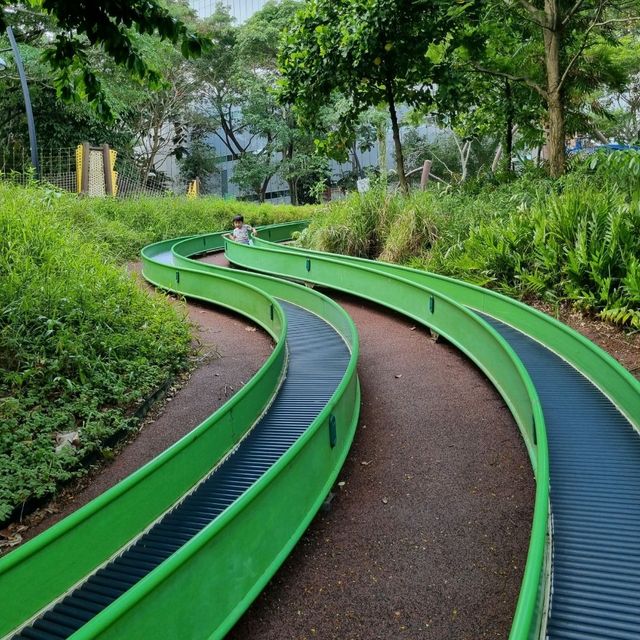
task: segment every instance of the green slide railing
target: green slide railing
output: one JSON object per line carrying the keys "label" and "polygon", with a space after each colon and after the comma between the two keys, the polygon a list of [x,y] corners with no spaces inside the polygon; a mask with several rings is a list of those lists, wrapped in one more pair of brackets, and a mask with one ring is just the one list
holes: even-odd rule
{"label": "green slide railing", "polygon": [[[303,307],[332,325],[350,348],[351,358],[343,379],[330,401],[299,441],[240,499],[169,558],[79,630],[72,638],[175,637],[223,637],[275,572],[315,514],[344,461],[355,430],[360,402],[356,372],[358,340],[352,321],[332,300],[290,280],[322,285],[366,298],[399,312],[433,329],[454,344],[483,370],[507,403],[521,432],[536,476],[536,493],[528,557],[510,636],[511,640],[541,637],[549,582],[549,468],[545,425],[537,394],[529,375],[509,345],[474,309],[501,320],[549,347],[591,379],[637,427],[640,423],[637,382],[615,360],[560,323],[514,300],[452,279],[399,266],[272,244],[287,239],[305,223],[288,223],[262,228],[253,247],[225,241],[223,234],[209,234],[156,243],[143,250],[144,276],[163,289],[224,306],[249,318],[271,334],[277,345],[258,373],[246,386],[193,432],[130,477],[42,535],[0,560],[0,637],[13,631],[118,553],[176,503],[234,449],[269,406],[287,371],[287,320],[278,299]],[[227,269],[194,261],[193,256],[225,247],[230,262],[268,275]],[[340,422],[339,441],[334,450],[325,445],[330,417]],[[267,521],[270,535],[259,535]]]}
{"label": "green slide railing", "polygon": [[233,264],[336,289],[379,303],[431,328],[454,344],[482,369],[509,406],[524,439],[536,478],[536,494],[529,549],[522,585],[510,636],[511,640],[538,638],[543,627],[548,595],[550,565],[549,542],[549,463],[544,419],[537,394],[528,374],[511,348],[495,330],[458,300],[453,281],[445,293],[437,285],[439,280],[421,282],[416,271],[413,279],[405,277],[408,270],[371,261],[274,245],[263,241],[256,241],[256,246],[250,247],[227,242],[226,253]]}
{"label": "green slide railing", "polygon": [[[257,240],[258,247],[268,248],[271,254],[287,254],[289,258],[263,260],[254,253],[253,258],[235,246],[228,251],[233,261],[245,266],[334,288],[367,298],[409,315],[451,339],[453,331],[457,336],[463,328],[451,329],[456,322],[446,308],[441,315],[448,317],[435,320],[435,304],[430,302],[430,313],[419,312],[416,318],[411,300],[406,303],[390,289],[408,292],[405,283],[412,283],[424,291],[436,292],[467,307],[487,314],[517,329],[547,347],[573,366],[598,387],[629,420],[636,429],[640,430],[640,383],[612,357],[575,331],[552,318],[519,302],[476,286],[439,275],[382,262],[268,244]],[[511,640],[540,637],[544,632],[549,583],[550,533],[548,522],[549,483],[548,476],[548,455],[543,421],[537,417],[534,421],[534,429],[524,427],[518,413],[513,413],[522,431],[536,476],[536,496],[530,546],[524,577],[510,636]],[[455,335],[453,342],[474,359],[491,379],[495,364],[489,360],[481,363],[482,354],[473,355],[461,345]],[[532,406],[537,416],[539,411],[536,398],[532,396]],[[497,389],[505,396],[505,390],[496,384]],[[380,277],[376,288],[374,273]]]}

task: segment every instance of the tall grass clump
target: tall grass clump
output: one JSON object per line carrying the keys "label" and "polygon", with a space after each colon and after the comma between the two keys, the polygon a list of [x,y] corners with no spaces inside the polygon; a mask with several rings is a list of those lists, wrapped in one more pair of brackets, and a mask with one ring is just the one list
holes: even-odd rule
{"label": "tall grass clump", "polygon": [[182,316],[159,296],[146,294],[124,270],[114,264],[107,251],[87,242],[74,224],[79,223],[66,213],[74,206],[68,199],[40,189],[25,189],[0,185],[0,522],[6,520],[27,501],[53,493],[61,482],[82,473],[82,462],[100,451],[107,439],[115,433],[131,427],[133,410],[148,394],[185,366],[190,346],[190,331]]}
{"label": "tall grass clump", "polygon": [[[344,200],[328,204],[318,210],[308,228],[299,239],[300,245],[308,248],[396,262],[410,262],[418,264],[448,260],[448,253],[461,248],[471,229],[481,220],[506,219],[513,208],[529,206],[533,194],[524,188],[514,190],[503,185],[485,190],[480,196],[436,187],[426,192],[413,192],[409,195],[388,192],[379,186],[364,194],[352,193]],[[546,185],[538,185],[539,190],[547,189]]]}
{"label": "tall grass clump", "polygon": [[398,213],[396,200],[386,194],[378,187],[365,194],[352,194],[342,201],[327,204],[320,208],[308,227],[299,235],[298,242],[301,246],[329,252],[340,253],[362,257],[373,257],[379,252],[382,239],[391,219]]}
{"label": "tall grass clump", "polygon": [[107,246],[110,253],[120,260],[131,260],[137,257],[141,248],[149,243],[173,237],[231,229],[233,216],[241,214],[252,226],[297,220],[313,215],[314,207],[294,207],[290,205],[261,205],[210,197],[191,199],[181,197],[141,198],[133,200],[121,200],[110,198],[80,199],[70,194],[58,195],[57,209],[81,230],[86,239]]}

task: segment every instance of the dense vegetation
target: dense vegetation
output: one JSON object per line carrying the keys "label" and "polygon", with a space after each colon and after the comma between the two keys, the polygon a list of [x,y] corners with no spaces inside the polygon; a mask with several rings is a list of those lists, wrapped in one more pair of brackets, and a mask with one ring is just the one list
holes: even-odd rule
{"label": "dense vegetation", "polygon": [[141,247],[158,240],[192,234],[231,228],[231,220],[234,215],[242,214],[249,223],[256,225],[302,219],[312,210],[288,205],[269,206],[212,198],[189,200],[181,197],[169,198],[142,198],[133,200],[95,199],[87,207],[87,202],[68,195],[55,193],[51,195],[56,199],[56,211],[68,217],[82,232],[84,238],[94,243],[107,245],[110,254],[120,260],[135,259]]}
{"label": "dense vegetation", "polygon": [[567,300],[581,308],[623,325],[640,329],[640,152],[629,151],[595,157],[577,164],[573,172],[556,181],[527,175],[506,184],[470,184],[455,191],[438,189],[413,193],[409,196],[391,195],[379,187],[363,196],[354,194],[344,201],[327,207],[326,215],[318,216],[300,238],[301,244],[306,247],[403,263],[462,278],[517,297],[555,302]]}
{"label": "dense vegetation", "polygon": [[[162,177],[162,158],[175,156],[185,178],[205,178],[218,170],[212,138],[217,137],[234,160],[233,182],[262,201],[274,176],[286,181],[293,202],[305,202],[336,182],[352,186],[366,172],[358,155],[377,143],[379,166],[365,168],[380,184],[364,196],[353,194],[316,219],[300,239],[305,246],[401,262],[464,278],[518,297],[570,302],[612,321],[640,329],[640,154],[612,154],[564,172],[568,130],[587,143],[615,140],[636,145],[640,139],[640,42],[635,4],[610,0],[435,3],[430,8],[412,0],[319,0],[270,2],[240,26],[221,5],[207,20],[198,19],[186,0],[136,0],[124,6],[98,2],[92,11],[79,11],[70,0],[21,4],[0,0],[0,25],[9,24],[17,36],[31,86],[39,139],[57,148],[74,147],[80,140],[109,144],[137,163],[142,175]],[[38,187],[23,190],[0,184],[0,522],[25,500],[52,492],[59,482],[81,472],[83,459],[101,450],[110,435],[131,425],[131,412],[145,395],[185,365],[191,341],[184,321],[160,299],[143,294],[120,266],[154,240],[228,227],[231,216],[241,211],[253,225],[309,216],[306,211],[289,207],[271,208],[211,200],[82,200]],[[11,53],[0,72],[0,153],[6,170],[22,169],[29,145],[21,91]],[[405,171],[427,160],[453,187],[430,185],[428,192],[410,193]],[[514,177],[516,157],[537,157],[537,172]],[[396,174],[387,171],[387,132],[391,127]],[[339,178],[345,166],[329,169],[328,158],[351,163],[351,171]],[[398,181],[406,195],[389,195],[390,180]],[[444,153],[443,135],[452,142],[453,158]]]}
{"label": "dense vegetation", "polygon": [[[51,494],[61,482],[83,473],[83,462],[93,455],[100,455],[109,438],[134,426],[134,409],[154,390],[187,366],[192,336],[180,310],[170,305],[158,294],[146,294],[117,262],[135,257],[142,245],[160,238],[229,227],[230,216],[240,210],[238,203],[209,200],[164,199],[123,202],[112,200],[83,200],[41,188],[26,189],[0,184],[0,523],[29,499]],[[255,224],[293,216],[293,208],[243,207],[244,214]]]}

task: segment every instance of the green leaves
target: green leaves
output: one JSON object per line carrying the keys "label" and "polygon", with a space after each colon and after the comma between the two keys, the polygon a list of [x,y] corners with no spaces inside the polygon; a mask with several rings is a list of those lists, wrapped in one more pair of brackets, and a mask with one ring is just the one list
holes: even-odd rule
{"label": "green leaves", "polygon": [[184,58],[194,58],[210,45],[209,40],[193,33],[165,7],[154,0],[133,0],[129,2],[114,0],[91,4],[79,4],[71,0],[42,0],[29,3],[35,10],[42,10],[54,19],[55,24],[50,30],[53,39],[43,53],[43,59],[55,70],[55,83],[60,97],[68,101],[74,97],[88,100],[96,105],[96,111],[108,120],[114,118],[92,56],[96,48],[101,48],[112,60],[126,68],[134,77],[157,85],[160,78],[158,71],[151,68],[136,46],[135,34],[155,34],[159,40],[167,40],[178,45]]}
{"label": "green leaves", "polygon": [[425,54],[426,58],[433,64],[440,64],[444,60],[447,49],[447,42],[438,42],[440,43],[430,42]]}
{"label": "green leaves", "polygon": [[447,30],[446,17],[437,6],[428,11],[416,10],[413,2],[406,0],[316,0],[306,4],[296,17],[285,36],[279,62],[284,79],[282,87],[282,100],[294,104],[303,118],[312,119],[319,107],[328,103],[335,92],[340,92],[350,100],[353,105],[343,128],[345,132],[362,110],[386,100],[386,87],[393,82],[397,101],[412,103],[425,97],[424,84],[432,80],[431,60],[426,55],[432,43],[445,37]]}
{"label": "green leaves", "polygon": [[[290,206],[269,207],[211,199],[147,199],[120,201],[113,199],[82,199],[68,193],[52,200],[45,189],[12,187],[0,182],[0,396],[0,523],[27,499],[52,493],[60,483],[84,473],[82,463],[88,454],[100,454],[106,440],[135,426],[130,417],[142,399],[187,365],[192,340],[182,312],[159,295],[148,296],[118,262],[134,259],[142,246],[160,238],[228,228],[233,214],[242,212],[254,225],[300,218],[300,210]],[[56,435],[78,431],[78,442],[56,454]]]}
{"label": "green leaves", "polygon": [[[384,191],[373,191],[365,196],[355,195],[332,205],[325,215],[316,219],[301,238],[306,247],[420,264],[433,271],[451,275],[496,289],[511,296],[557,301],[566,300],[607,320],[640,329],[640,198],[632,188],[622,189],[617,184],[631,184],[620,172],[613,176],[576,173],[567,176],[559,183],[525,177],[500,187],[488,185],[477,191],[446,192],[430,186],[431,192],[415,193],[409,197],[391,196]],[[612,167],[629,160],[610,160]]]}

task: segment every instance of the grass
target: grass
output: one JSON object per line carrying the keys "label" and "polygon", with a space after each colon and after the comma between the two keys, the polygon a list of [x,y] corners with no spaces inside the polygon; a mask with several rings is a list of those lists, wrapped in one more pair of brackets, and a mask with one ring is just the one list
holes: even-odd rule
{"label": "grass", "polygon": [[[163,295],[145,293],[121,264],[136,258],[142,245],[165,238],[230,228],[231,216],[241,212],[253,225],[302,217],[300,209],[251,205],[208,199],[189,201],[183,198],[125,201],[84,199],[39,187],[21,188],[0,183],[0,522],[18,514],[25,503],[54,493],[61,484],[84,473],[87,459],[109,453],[104,445],[115,435],[135,427],[134,411],[150,393],[188,366],[192,335],[183,310],[168,304]],[[57,447],[65,436],[75,441],[69,446]]]}
{"label": "grass", "polygon": [[288,205],[260,205],[207,197],[191,200],[182,197],[144,198],[132,200],[103,199],[81,200],[71,194],[55,195],[57,201],[56,208],[76,226],[81,229],[85,238],[99,245],[105,245],[112,256],[120,261],[136,259],[140,248],[150,243],[164,239],[187,235],[230,229],[232,217],[241,213],[252,226],[300,219],[313,214],[313,207],[295,207]]}

